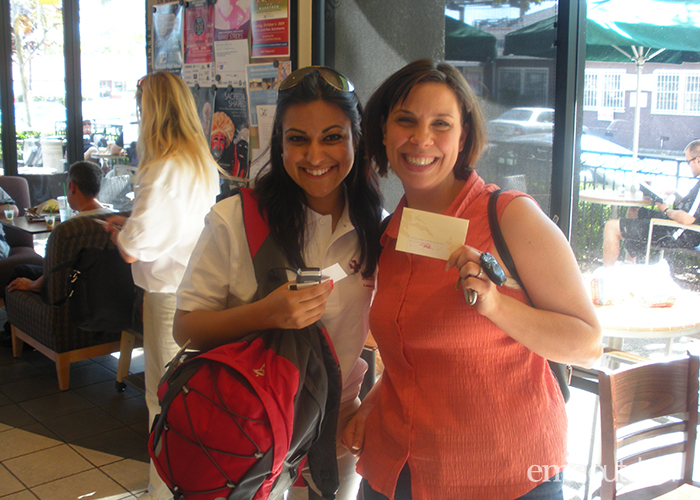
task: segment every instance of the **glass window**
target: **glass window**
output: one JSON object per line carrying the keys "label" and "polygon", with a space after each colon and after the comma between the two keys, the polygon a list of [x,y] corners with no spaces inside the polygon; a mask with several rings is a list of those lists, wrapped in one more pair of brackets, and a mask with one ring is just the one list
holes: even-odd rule
{"label": "glass window", "polygon": [[[505,3],[480,2],[476,4],[460,1],[449,2],[446,14],[451,20],[445,22],[451,29],[446,31],[446,53],[456,60],[449,60],[458,67],[469,67],[469,75],[478,73],[480,77],[476,87],[474,80],[468,80],[480,98],[487,122],[489,145],[479,163],[479,174],[488,182],[493,182],[503,187],[524,190],[534,197],[546,212],[550,211],[552,159],[552,137],[554,125],[553,100],[555,93],[553,49],[549,58],[531,57],[527,54],[516,54],[511,49],[509,38],[521,30],[528,29],[544,19],[553,19],[557,14],[557,1],[546,0],[541,2],[531,2],[522,9]],[[475,49],[479,42],[489,38],[494,42],[489,48],[497,57],[482,57]],[[450,39],[451,33],[461,33],[461,44]],[[453,19],[467,25],[457,28]],[[554,31],[542,35],[554,39]],[[456,44],[463,50],[447,50]]]}
{"label": "glass window", "polygon": [[[685,59],[685,52],[673,46],[686,26],[690,31],[697,25],[696,12],[686,11],[685,4],[639,0],[632,13],[626,0],[589,1],[585,79],[583,98],[583,134],[579,137],[582,151],[579,175],[579,201],[574,212],[572,245],[583,270],[590,273],[606,264],[642,262],[646,261],[646,237],[642,238],[644,250],[622,238],[607,239],[605,254],[603,236],[606,224],[612,219],[638,218],[640,208],[659,209],[643,196],[638,183],[647,181],[671,203],[684,197],[697,182],[685,161],[684,148],[697,137],[700,126],[700,63]],[[683,283],[690,263],[697,269],[697,261],[679,259],[676,253],[665,251],[665,256],[677,281]],[[651,255],[652,263],[662,255],[654,249]],[[625,35],[614,43],[609,40],[621,33]],[[688,33],[687,40],[698,39],[694,34]],[[655,213],[642,211],[644,218]],[[612,242],[619,241],[619,250]]]}
{"label": "glass window", "polygon": [[37,3],[18,0],[10,0],[11,21],[14,29],[13,60],[13,81],[15,101],[15,123],[18,141],[18,164],[20,172],[28,168],[37,173],[40,167],[44,173],[62,171],[64,166],[65,124],[66,119],[63,45],[63,20],[60,2],[49,0]]}
{"label": "glass window", "polygon": [[145,2],[141,0],[80,0],[81,79],[82,85],[83,150],[86,158],[100,163],[106,172],[117,166],[129,163],[128,155],[137,136],[136,106],[134,98],[137,82],[147,71],[144,24],[132,21],[136,19],[145,19]]}
{"label": "glass window", "polygon": [[584,109],[593,110],[602,110],[609,108],[620,111],[624,110],[624,91],[622,85],[624,72],[619,70],[601,69],[586,69],[585,73],[584,102]]}
{"label": "glass window", "polygon": [[696,115],[700,114],[700,71],[694,70],[662,70],[654,71],[655,83],[652,112],[659,114],[677,114]]}

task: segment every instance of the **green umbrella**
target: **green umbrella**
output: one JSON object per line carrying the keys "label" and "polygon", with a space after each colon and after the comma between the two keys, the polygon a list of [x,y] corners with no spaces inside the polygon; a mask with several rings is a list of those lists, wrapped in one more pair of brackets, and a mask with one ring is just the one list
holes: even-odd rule
{"label": "green umbrella", "polygon": [[[634,62],[637,67],[637,77],[636,102],[640,102],[642,67],[648,61],[667,63],[700,62],[700,2],[696,0],[588,0],[588,17],[586,27],[586,59],[591,61]],[[518,55],[551,58],[555,56],[556,18],[549,18],[505,35],[504,55]],[[633,160],[637,159],[639,135],[639,107],[636,105],[633,130]]]}
{"label": "green umbrella", "polygon": [[497,55],[497,51],[496,47],[497,41],[495,36],[491,34],[478,29],[448,16],[445,16],[445,59],[450,60],[487,62],[495,60]]}

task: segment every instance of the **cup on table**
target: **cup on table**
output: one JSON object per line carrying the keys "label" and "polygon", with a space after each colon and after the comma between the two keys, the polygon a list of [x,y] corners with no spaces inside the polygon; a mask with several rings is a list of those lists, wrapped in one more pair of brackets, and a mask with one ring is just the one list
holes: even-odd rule
{"label": "cup on table", "polygon": [[59,208],[59,212],[60,222],[63,222],[72,216],[72,211],[69,206],[67,200],[67,196],[58,196],[57,199]]}
{"label": "cup on table", "polygon": [[45,220],[46,222],[47,228],[52,229],[55,227],[56,218],[55,214],[50,214],[45,216]]}
{"label": "cup on table", "polygon": [[5,217],[7,221],[12,221],[14,218],[14,210],[10,209],[5,209],[4,212]]}

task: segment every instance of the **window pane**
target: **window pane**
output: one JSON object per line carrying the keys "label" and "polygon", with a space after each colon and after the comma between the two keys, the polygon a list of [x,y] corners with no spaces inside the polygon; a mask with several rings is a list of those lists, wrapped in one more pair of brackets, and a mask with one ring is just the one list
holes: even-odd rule
{"label": "window pane", "polygon": [[[482,76],[479,94],[487,123],[489,147],[480,160],[478,174],[488,182],[492,182],[504,187],[526,191],[535,198],[545,212],[550,212],[550,200],[552,161],[552,137],[554,125],[553,105],[555,93],[554,69],[553,28],[541,35],[549,41],[550,53],[545,56],[512,52],[509,37],[517,34],[518,30],[530,28],[539,22],[553,19],[557,14],[557,1],[546,0],[541,2],[529,2],[529,6],[523,11],[504,2],[497,6],[486,2],[473,3],[460,1],[450,2],[445,15],[469,26],[457,31],[474,39],[463,39],[463,51],[448,50],[455,42],[449,38],[450,30],[446,30],[446,53],[452,56],[451,62],[461,68],[479,68]],[[474,50],[477,44],[490,36],[494,40],[496,57],[480,60]],[[516,42],[517,49],[523,48],[523,44]],[[446,25],[455,25],[448,20]]]}
{"label": "window pane", "polygon": [[136,108],[134,97],[138,80],[147,72],[144,27],[143,22],[134,22],[135,19],[145,19],[145,2],[141,0],[80,0],[81,75],[82,85],[82,114],[84,125],[83,148],[87,158],[100,163],[106,172],[118,165],[129,163],[127,152],[137,137]]}
{"label": "window pane", "polygon": [[65,122],[66,118],[63,46],[63,33],[61,1],[48,1],[37,3],[18,0],[10,0],[11,21],[14,27],[15,39],[13,46],[13,80],[15,100],[15,117],[18,140],[18,171],[27,173],[26,167],[32,167],[31,173],[63,171],[64,165]]}
{"label": "window pane", "polygon": [[[682,37],[683,29],[697,25],[696,13],[687,11],[684,3],[639,0],[633,12],[625,0],[610,0],[606,2],[588,2],[586,81],[584,93],[583,120],[585,133],[581,135],[580,181],[579,202],[575,208],[572,244],[583,270],[592,271],[606,264],[646,261],[646,236],[640,239],[641,247],[621,238],[610,238],[607,243],[606,259],[603,251],[603,234],[606,223],[612,219],[637,218],[637,209],[628,205],[642,205],[654,209],[654,204],[642,199],[639,182],[648,182],[663,195],[677,191],[679,200],[697,183],[684,159],[684,148],[697,137],[700,129],[700,65],[672,47],[677,38]],[[689,260],[678,259],[678,253],[666,251],[664,255],[671,265],[673,276],[687,275]],[[617,50],[611,47],[610,38],[626,31],[626,39],[618,41]],[[604,43],[593,26],[606,30]],[[661,253],[652,249],[651,262],[657,261]],[[644,32],[644,39],[638,39],[632,48],[630,40]],[[644,41],[653,40],[654,49],[644,45]],[[604,201],[611,196],[619,197],[619,202]],[[664,28],[678,22],[672,33]],[[611,242],[620,242],[619,252]]]}

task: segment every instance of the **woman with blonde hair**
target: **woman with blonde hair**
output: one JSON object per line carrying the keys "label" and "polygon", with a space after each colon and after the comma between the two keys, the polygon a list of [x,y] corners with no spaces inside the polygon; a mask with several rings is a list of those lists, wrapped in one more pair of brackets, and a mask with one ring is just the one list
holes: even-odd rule
{"label": "woman with blonde hair", "polygon": [[[143,321],[144,329],[144,354],[146,397],[150,423],[159,412],[157,389],[166,365],[178,351],[172,332],[176,303],[175,293],[183,276],[192,251],[204,226],[204,218],[214,204],[218,190],[218,168],[210,153],[190,90],[180,78],[167,72],[157,72],[146,76],[139,81],[136,97],[139,114],[139,135],[137,150],[140,163],[138,170],[132,214],[128,219],[117,216],[110,218],[111,224],[106,227],[126,262],[133,263],[132,270],[135,284],[144,289]],[[173,496],[151,465],[149,490],[141,498],[165,499]]]}

